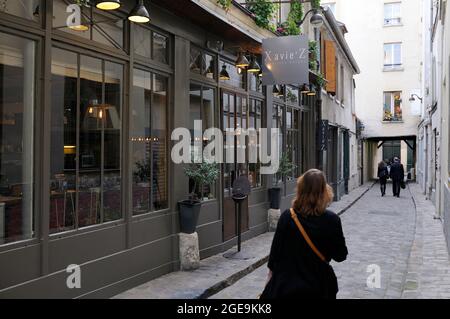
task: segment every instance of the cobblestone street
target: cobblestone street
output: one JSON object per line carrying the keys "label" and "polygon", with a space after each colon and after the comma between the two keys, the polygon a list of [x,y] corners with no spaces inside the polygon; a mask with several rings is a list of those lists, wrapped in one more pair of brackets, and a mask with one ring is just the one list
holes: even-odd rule
{"label": "cobblestone street", "polygon": [[[387,196],[382,198],[377,184],[341,216],[349,252],[347,260],[339,264],[333,263],[339,282],[340,290],[338,298],[450,298],[450,266],[442,229],[441,221],[433,218],[433,209],[430,202],[425,200],[417,184],[411,184],[407,189],[403,191],[400,198],[393,198],[389,184]],[[266,264],[211,298],[255,298],[262,290],[266,279],[267,269]],[[368,268],[372,265],[380,266],[381,276],[381,288],[367,288]]]}

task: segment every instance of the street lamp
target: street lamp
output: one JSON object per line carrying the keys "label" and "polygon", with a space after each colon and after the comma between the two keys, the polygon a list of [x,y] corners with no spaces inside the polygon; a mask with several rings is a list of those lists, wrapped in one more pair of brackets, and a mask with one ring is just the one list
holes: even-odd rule
{"label": "street lamp", "polygon": [[416,94],[411,94],[411,97],[409,99],[410,102],[414,102],[416,100],[415,97],[419,99],[421,103],[422,101],[423,103],[423,98],[420,97]]}

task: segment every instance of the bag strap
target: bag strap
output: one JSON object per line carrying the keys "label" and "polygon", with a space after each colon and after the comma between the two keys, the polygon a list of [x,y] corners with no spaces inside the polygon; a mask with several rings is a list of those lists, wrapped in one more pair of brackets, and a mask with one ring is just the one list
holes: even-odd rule
{"label": "bag strap", "polygon": [[328,263],[328,262],[324,256],[317,248],[313,243],[303,227],[298,218],[293,208],[290,209],[291,216],[307,243],[316,255],[324,262]]}

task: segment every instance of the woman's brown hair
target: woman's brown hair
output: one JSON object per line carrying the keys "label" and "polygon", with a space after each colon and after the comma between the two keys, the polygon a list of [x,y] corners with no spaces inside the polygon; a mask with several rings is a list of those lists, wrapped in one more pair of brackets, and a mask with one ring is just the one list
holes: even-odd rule
{"label": "woman's brown hair", "polygon": [[322,171],[315,169],[311,169],[300,177],[297,182],[297,195],[293,202],[293,208],[304,215],[313,215],[318,216],[324,213],[329,204],[333,201],[334,195],[332,188],[327,183],[325,175]]}

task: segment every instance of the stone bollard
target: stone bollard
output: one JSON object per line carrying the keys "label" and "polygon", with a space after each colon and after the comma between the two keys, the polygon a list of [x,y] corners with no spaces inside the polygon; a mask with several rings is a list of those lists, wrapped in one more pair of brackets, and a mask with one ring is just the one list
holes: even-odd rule
{"label": "stone bollard", "polygon": [[180,263],[180,267],[182,271],[186,271],[198,269],[200,266],[199,242],[198,238],[198,234],[197,232],[190,234],[183,233],[179,233],[179,245]]}
{"label": "stone bollard", "polygon": [[277,227],[278,222],[281,214],[281,210],[279,209],[269,209],[268,214],[268,220],[269,228],[269,232],[275,232]]}

